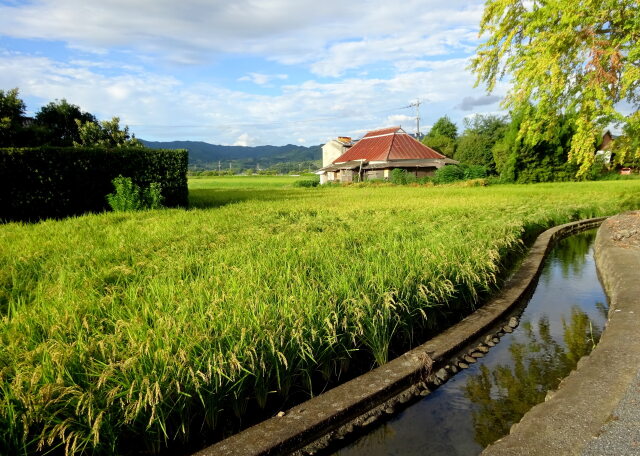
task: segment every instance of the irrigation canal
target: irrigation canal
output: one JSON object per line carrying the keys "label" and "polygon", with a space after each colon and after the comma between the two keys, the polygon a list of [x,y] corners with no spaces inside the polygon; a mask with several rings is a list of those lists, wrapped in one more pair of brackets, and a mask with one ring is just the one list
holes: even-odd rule
{"label": "irrigation canal", "polygon": [[555,389],[562,378],[568,375],[581,357],[589,353],[597,342],[607,320],[607,300],[597,276],[592,246],[597,230],[590,230],[558,241],[547,257],[537,285],[520,318],[520,324],[511,334],[507,334],[483,357],[423,399],[334,454],[339,456],[440,455],[477,455],[487,446],[508,433],[512,424],[517,422],[534,405],[543,401],[547,391]]}

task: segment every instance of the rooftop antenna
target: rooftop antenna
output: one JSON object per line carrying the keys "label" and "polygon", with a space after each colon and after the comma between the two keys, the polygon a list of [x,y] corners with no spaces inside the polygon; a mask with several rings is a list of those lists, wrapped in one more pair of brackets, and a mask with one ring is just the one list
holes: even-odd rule
{"label": "rooftop antenna", "polygon": [[420,105],[422,104],[421,99],[417,98],[416,102],[410,104],[408,107],[415,107],[416,109],[416,136],[419,141],[421,136],[420,131]]}

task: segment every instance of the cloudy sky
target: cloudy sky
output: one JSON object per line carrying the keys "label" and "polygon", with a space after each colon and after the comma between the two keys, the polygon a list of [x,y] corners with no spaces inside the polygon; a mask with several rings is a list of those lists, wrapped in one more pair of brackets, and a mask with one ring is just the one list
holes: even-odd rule
{"label": "cloudy sky", "polygon": [[477,32],[484,2],[412,0],[397,3],[386,0],[108,0],[97,2],[82,0],[0,0],[0,89],[19,88],[30,116],[49,101],[63,98],[104,120],[117,114],[138,137],[150,140],[201,140],[218,144],[254,145],[319,144],[338,135],[360,136],[369,129],[400,124],[409,132],[415,132],[415,109],[406,107],[420,98],[423,132],[441,116],[446,114],[461,127],[465,115],[498,112],[504,85],[488,96],[482,88],[473,88],[474,78],[466,68],[478,42]]}

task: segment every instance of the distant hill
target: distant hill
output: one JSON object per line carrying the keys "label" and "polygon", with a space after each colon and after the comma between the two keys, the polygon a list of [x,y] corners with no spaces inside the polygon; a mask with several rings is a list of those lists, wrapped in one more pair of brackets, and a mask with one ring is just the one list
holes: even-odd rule
{"label": "distant hill", "polygon": [[187,149],[189,153],[189,163],[191,168],[210,169],[217,169],[219,160],[223,168],[228,168],[230,164],[235,168],[246,168],[258,165],[263,169],[279,163],[305,162],[318,161],[322,158],[321,145],[307,147],[298,145],[274,146],[269,145],[252,147],[215,145],[199,141],[180,141],[160,142],[141,140],[144,145],[150,148],[163,149]]}

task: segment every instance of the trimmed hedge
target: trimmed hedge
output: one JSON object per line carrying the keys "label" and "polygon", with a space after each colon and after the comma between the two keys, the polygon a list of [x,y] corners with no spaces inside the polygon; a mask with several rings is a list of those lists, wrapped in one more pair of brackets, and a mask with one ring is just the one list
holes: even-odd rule
{"label": "trimmed hedge", "polygon": [[12,148],[0,149],[0,219],[5,221],[16,220],[34,220],[51,217],[62,217],[90,212],[100,212],[108,209],[106,195],[113,192],[112,180],[120,175],[131,178],[134,183],[142,187],[148,187],[151,182],[161,183],[164,206],[168,207],[187,206],[188,202],[187,176],[188,154],[187,150],[166,150],[139,148],[87,148],[39,147],[35,148]]}

